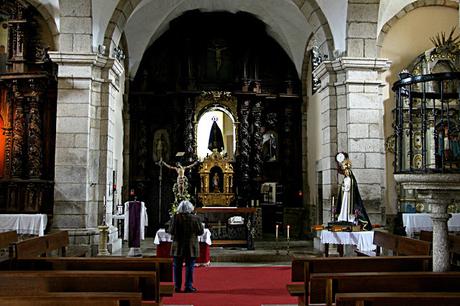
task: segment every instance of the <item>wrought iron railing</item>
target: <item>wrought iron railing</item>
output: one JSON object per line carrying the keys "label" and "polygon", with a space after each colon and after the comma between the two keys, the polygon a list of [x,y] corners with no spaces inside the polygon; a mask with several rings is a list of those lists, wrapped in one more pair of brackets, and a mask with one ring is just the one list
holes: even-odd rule
{"label": "wrought iron railing", "polygon": [[393,86],[396,98],[396,105],[393,112],[394,118],[393,126],[394,130],[395,173],[460,173],[460,102],[459,98],[460,90],[460,72],[449,72],[414,76],[402,73],[399,80]]}

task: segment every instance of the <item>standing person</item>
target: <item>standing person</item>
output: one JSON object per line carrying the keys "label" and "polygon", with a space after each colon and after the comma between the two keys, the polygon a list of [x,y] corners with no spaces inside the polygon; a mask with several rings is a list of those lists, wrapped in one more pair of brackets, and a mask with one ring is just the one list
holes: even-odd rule
{"label": "standing person", "polygon": [[179,205],[176,213],[173,217],[169,228],[169,232],[172,236],[172,241],[171,254],[174,258],[174,275],[175,291],[180,293],[182,282],[182,267],[184,260],[186,269],[185,276],[185,285],[184,292],[191,293],[198,291],[193,286],[193,275],[195,260],[199,255],[199,246],[198,237],[204,233],[203,225],[197,216],[193,214],[194,206],[188,201],[182,201]]}

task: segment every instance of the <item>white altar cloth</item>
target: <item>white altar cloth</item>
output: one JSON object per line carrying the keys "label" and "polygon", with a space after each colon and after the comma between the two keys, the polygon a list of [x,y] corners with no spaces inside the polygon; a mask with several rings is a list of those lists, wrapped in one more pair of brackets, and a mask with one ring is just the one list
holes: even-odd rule
{"label": "white altar cloth", "polygon": [[[430,214],[426,213],[403,213],[402,216],[407,236],[412,237],[415,235],[413,234],[422,230],[427,231],[432,231],[433,229],[432,218],[431,220]],[[460,213],[454,213],[448,221],[448,231],[460,231]]]}
{"label": "white altar cloth", "polygon": [[322,230],[320,238],[321,239],[321,243],[326,244],[334,244],[351,245],[355,245],[359,251],[373,251],[376,247],[373,242],[374,231],[346,232],[333,232],[326,230]]}
{"label": "white altar cloth", "polygon": [[[154,244],[158,245],[161,242],[172,242],[171,235],[164,230],[166,229],[160,228],[156,233],[154,240]],[[199,236],[198,237],[198,241],[206,243],[208,245],[212,245],[211,237],[211,233],[209,229],[205,228],[204,231],[203,235]]]}
{"label": "white altar cloth", "polygon": [[42,236],[44,235],[45,230],[47,223],[47,214],[0,214],[0,232],[4,232],[14,230],[16,230],[18,234],[26,234]]}

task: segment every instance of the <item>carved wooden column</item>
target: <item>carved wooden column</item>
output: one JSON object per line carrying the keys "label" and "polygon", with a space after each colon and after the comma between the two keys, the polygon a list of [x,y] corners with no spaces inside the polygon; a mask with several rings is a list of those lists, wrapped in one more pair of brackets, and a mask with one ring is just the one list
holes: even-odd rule
{"label": "carved wooden column", "polygon": [[3,132],[5,136],[5,160],[4,177],[7,178],[11,177],[12,165],[12,142],[13,130],[12,126],[13,118],[13,93],[11,83],[8,83],[7,86],[8,90],[6,94],[7,95],[6,99],[7,103],[7,115],[5,119],[5,125],[3,128]]}
{"label": "carved wooden column", "polygon": [[195,146],[194,123],[194,111],[195,105],[193,97],[186,97],[184,110],[185,116],[185,128],[184,132],[185,152],[186,157],[189,162],[192,162],[195,158],[195,149],[194,151]]}
{"label": "carved wooden column", "polygon": [[40,113],[39,104],[40,100],[39,95],[35,93],[30,97],[28,98],[29,104],[28,136],[28,148],[27,152],[28,162],[28,171],[29,177],[34,178],[40,178],[42,174],[42,131],[42,123]]}
{"label": "carved wooden column", "polygon": [[249,163],[250,153],[251,147],[249,143],[249,123],[250,101],[246,99],[241,104],[239,118],[240,118],[239,135],[239,164],[240,168],[239,172],[239,192],[244,200],[243,205],[247,206],[249,198]]}
{"label": "carved wooden column", "polygon": [[263,109],[261,100],[257,100],[252,109],[253,123],[254,128],[253,141],[253,148],[252,146],[253,154],[253,165],[252,170],[253,170],[252,174],[253,184],[253,192],[257,192],[259,189],[260,180],[262,173],[262,168],[263,164],[262,157],[262,136],[263,138],[262,129],[262,113]]}
{"label": "carved wooden column", "polygon": [[13,129],[12,154],[12,164],[11,171],[12,177],[18,177],[22,176],[24,168],[23,159],[24,161],[24,147],[25,125],[25,118],[24,113],[23,102],[24,98],[21,93],[16,87],[14,94],[15,95],[14,102]]}

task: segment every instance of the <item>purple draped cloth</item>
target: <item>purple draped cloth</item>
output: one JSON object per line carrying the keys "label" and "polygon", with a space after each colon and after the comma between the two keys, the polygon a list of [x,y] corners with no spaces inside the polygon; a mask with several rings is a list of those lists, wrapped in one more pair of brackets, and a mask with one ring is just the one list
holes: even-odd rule
{"label": "purple draped cloth", "polygon": [[139,248],[140,246],[140,240],[141,214],[141,202],[137,201],[130,201],[129,204],[129,229],[128,242],[128,246],[131,247]]}

